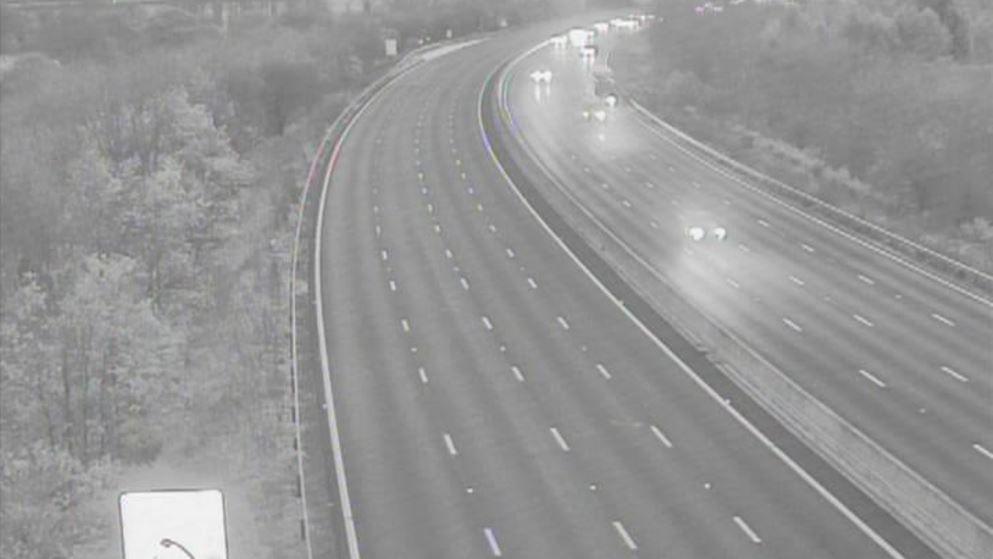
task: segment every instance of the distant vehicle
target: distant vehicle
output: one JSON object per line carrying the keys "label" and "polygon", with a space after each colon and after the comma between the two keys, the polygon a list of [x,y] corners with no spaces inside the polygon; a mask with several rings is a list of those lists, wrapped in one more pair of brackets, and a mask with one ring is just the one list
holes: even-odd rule
{"label": "distant vehicle", "polygon": [[636,30],[640,25],[640,21],[636,19],[615,18],[610,21],[611,26],[624,30]]}
{"label": "distant vehicle", "polygon": [[617,106],[619,99],[616,93],[607,93],[604,97],[604,102],[608,107],[613,108]]}
{"label": "distant vehicle", "polygon": [[594,71],[593,75],[594,95],[605,100],[607,96],[614,93],[615,85],[614,81],[607,72]]}
{"label": "distant vehicle", "polygon": [[550,84],[552,80],[552,71],[546,69],[531,71],[530,78],[537,84]]}
{"label": "distant vehicle", "polygon": [[583,110],[582,113],[584,120],[597,123],[605,123],[608,117],[607,113],[604,109],[596,107],[591,107]]}
{"label": "distant vehicle", "polygon": [[703,242],[709,240],[718,242],[722,242],[726,240],[728,236],[728,232],[725,226],[723,225],[713,216],[706,212],[697,212],[684,219],[684,235],[690,240],[694,242]]}
{"label": "distant vehicle", "polygon": [[574,47],[580,48],[589,45],[592,40],[592,32],[589,30],[581,28],[572,28],[567,33],[569,44]]}
{"label": "distant vehicle", "polygon": [[553,47],[558,48],[565,48],[568,44],[569,38],[565,35],[558,35],[554,36],[549,40]]}

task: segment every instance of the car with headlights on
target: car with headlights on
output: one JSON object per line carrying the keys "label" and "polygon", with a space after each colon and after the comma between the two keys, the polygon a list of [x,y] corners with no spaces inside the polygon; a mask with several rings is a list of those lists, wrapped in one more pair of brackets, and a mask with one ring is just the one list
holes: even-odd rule
{"label": "car with headlights on", "polygon": [[726,241],[728,237],[728,231],[725,225],[721,221],[711,214],[707,212],[694,212],[682,218],[683,232],[684,236],[689,240],[695,243],[714,242],[720,243]]}

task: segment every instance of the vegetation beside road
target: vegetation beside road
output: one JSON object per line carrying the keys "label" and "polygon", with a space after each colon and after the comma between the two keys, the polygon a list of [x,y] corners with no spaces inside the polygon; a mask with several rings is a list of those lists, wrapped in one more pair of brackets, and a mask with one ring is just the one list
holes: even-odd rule
{"label": "vegetation beside road", "polygon": [[[385,70],[382,26],[405,23],[404,13],[331,17],[323,11],[292,11],[275,18],[244,13],[224,32],[175,10],[98,14],[16,13],[4,8],[0,30],[0,287],[2,291],[0,333],[0,556],[12,559],[40,557],[102,557],[119,554],[114,496],[129,483],[170,485],[204,477],[239,494],[229,502],[232,557],[302,557],[288,373],[288,268],[299,193],[314,151],[327,126],[357,91]],[[414,38],[452,16],[440,10],[419,10],[417,22],[400,31]],[[540,1],[507,2],[524,19],[547,14]]]}
{"label": "vegetation beside road", "polygon": [[851,212],[860,215],[986,271],[993,272],[993,66],[993,6],[969,0],[875,0],[863,2],[740,3],[717,13],[696,14],[693,1],[661,3],[659,12],[666,20],[646,33],[622,43],[612,62],[618,81],[649,108],[684,130],[743,162]]}

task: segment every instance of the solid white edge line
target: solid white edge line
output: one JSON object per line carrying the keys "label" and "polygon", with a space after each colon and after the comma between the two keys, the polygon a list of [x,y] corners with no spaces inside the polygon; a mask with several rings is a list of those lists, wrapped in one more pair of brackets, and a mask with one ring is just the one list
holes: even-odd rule
{"label": "solid white edge line", "polygon": [[[404,59],[397,64],[397,73],[385,79],[389,80],[365,102],[351,118],[336,142],[330,156],[318,204],[317,224],[315,228],[314,267],[316,320],[317,324],[319,350],[327,419],[329,427],[335,473],[346,536],[349,559],[360,559],[357,535],[344,467],[343,454],[334,403],[332,387],[330,380],[330,370],[323,310],[321,271],[321,244],[323,236],[323,222],[329,185],[340,149],[352,128],[366,110],[388,90],[403,76],[417,66],[416,62],[407,65],[407,60],[422,49],[416,49],[406,54]],[[343,110],[329,128],[329,133],[346,113]],[[308,558],[312,556],[308,537]],[[302,222],[302,218],[298,223],[298,235]],[[304,210],[301,203],[301,215]]]}
{"label": "solid white edge line", "polygon": [[341,442],[330,375],[330,367],[323,310],[323,284],[321,278],[321,262],[324,215],[330,182],[341,148],[353,126],[370,106],[404,74],[408,71],[412,66],[396,75],[370,98],[351,118],[335,144],[328,163],[318,204],[318,212],[315,230],[314,265],[314,278],[315,300],[319,350],[327,420],[329,427],[336,481],[341,507],[341,512],[344,525],[349,559],[360,559],[356,527],[347,483]]}
{"label": "solid white edge line", "polygon": [[[709,396],[719,404],[777,457],[891,557],[895,559],[904,559],[903,555],[869,526],[843,503],[793,460],[733,407],[726,403],[724,399],[635,316],[614,296],[556,234],[525,198],[497,158],[488,141],[484,141],[491,158],[506,181],[530,213],[573,261],[610,300],[652,341]],[[483,98],[487,85],[500,68],[498,66],[488,77],[479,91],[477,117],[481,134],[486,138],[482,120]],[[528,50],[512,60],[507,66],[508,68],[541,47],[540,46]]]}

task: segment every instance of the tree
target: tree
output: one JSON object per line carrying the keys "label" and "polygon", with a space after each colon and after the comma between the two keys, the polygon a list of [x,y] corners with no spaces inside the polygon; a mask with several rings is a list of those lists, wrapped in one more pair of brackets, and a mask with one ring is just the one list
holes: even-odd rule
{"label": "tree", "polygon": [[897,33],[903,49],[926,60],[931,60],[946,55],[951,51],[952,39],[947,30],[942,24],[937,15],[930,9],[922,10],[911,8],[905,8],[897,13],[896,20]]}

